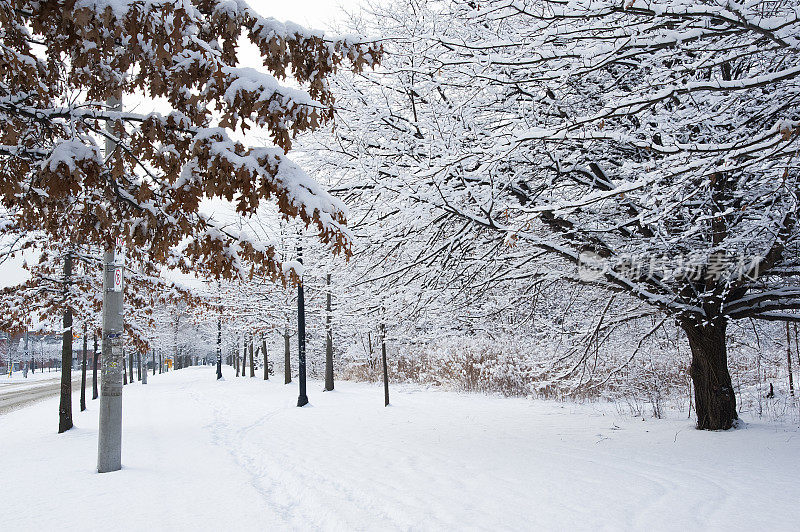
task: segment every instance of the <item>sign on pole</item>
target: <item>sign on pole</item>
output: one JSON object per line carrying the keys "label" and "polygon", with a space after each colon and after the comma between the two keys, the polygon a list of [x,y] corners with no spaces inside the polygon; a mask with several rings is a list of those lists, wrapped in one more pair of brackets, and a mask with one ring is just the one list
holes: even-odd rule
{"label": "sign on pole", "polygon": [[119,237],[117,237],[116,241],[114,261],[114,264],[118,266],[124,266],[125,261],[126,249],[124,241]]}
{"label": "sign on pole", "polygon": [[112,290],[115,292],[121,292],[123,288],[123,267],[117,264],[114,268],[114,273]]}

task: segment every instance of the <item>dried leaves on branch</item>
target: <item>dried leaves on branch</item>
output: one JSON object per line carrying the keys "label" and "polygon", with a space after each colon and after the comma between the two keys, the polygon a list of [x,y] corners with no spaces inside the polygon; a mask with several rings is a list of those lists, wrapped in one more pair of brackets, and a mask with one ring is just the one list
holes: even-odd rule
{"label": "dried leaves on branch", "polygon": [[[42,252],[28,264],[24,265],[31,277],[21,284],[0,289],[0,330],[16,333],[25,330],[59,330],[64,310],[71,309],[75,323],[87,324],[89,331],[101,329],[102,285],[102,251],[96,247],[81,245],[60,245],[46,242],[42,237],[33,243]],[[206,302],[191,289],[161,277],[158,265],[141,259],[129,261],[125,274],[126,292],[126,337],[142,352],[148,349],[152,337],[151,329],[155,324],[153,310],[163,306],[173,306],[179,303],[193,307],[200,307]],[[69,278],[65,278],[63,272],[63,262],[68,254],[72,259],[72,270]]]}
{"label": "dried leaves on branch", "polygon": [[[284,277],[273,246],[228,229],[200,210],[201,200],[217,197],[234,202],[239,215],[250,216],[263,201],[273,201],[282,216],[299,218],[319,231],[321,239],[337,252],[348,251],[344,207],[286,157],[295,134],[315,128],[332,117],[333,98],[326,78],[345,63],[358,70],[379,60],[380,48],[348,39],[329,39],[325,35],[260,16],[243,2],[191,1],[68,0],[60,1],[0,1],[0,198],[4,207],[15,213],[15,222],[25,230],[43,230],[55,238],[109,246],[119,234],[133,253],[145,254],[160,262],[217,276],[238,277],[254,272],[273,278]],[[105,102],[121,97],[155,102],[164,112],[119,112]],[[253,128],[262,128],[275,146],[254,148],[234,139]],[[262,65],[240,65],[240,38],[245,38],[260,51]],[[105,138],[116,143],[113,152],[104,157],[99,146]],[[307,90],[292,89],[281,82],[288,74]]]}

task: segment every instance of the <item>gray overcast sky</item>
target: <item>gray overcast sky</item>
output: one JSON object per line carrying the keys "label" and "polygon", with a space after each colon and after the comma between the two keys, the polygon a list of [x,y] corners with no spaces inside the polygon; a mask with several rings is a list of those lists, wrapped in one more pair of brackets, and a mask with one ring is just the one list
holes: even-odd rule
{"label": "gray overcast sky", "polygon": [[291,21],[313,29],[326,29],[329,21],[336,19],[342,7],[348,10],[353,10],[360,4],[360,0],[283,0],[279,1],[269,0],[249,0],[249,4],[253,7],[263,16],[268,16],[283,21]]}

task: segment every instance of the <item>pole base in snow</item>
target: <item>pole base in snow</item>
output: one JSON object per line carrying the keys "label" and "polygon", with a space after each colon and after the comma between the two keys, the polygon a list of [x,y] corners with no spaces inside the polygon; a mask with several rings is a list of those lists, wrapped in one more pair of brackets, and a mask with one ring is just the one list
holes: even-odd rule
{"label": "pole base in snow", "polygon": [[305,395],[300,395],[298,398],[297,406],[300,407],[304,406],[309,403],[308,397]]}
{"label": "pole base in snow", "polygon": [[122,399],[121,395],[111,396],[101,394],[100,401],[100,429],[98,443],[98,464],[97,469],[98,473],[114,472],[121,469],[121,455]]}

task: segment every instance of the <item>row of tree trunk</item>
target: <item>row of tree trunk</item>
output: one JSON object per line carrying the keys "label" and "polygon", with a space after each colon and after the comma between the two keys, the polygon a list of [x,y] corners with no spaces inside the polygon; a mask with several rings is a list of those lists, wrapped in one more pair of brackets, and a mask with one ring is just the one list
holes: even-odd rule
{"label": "row of tree trunk", "polygon": [[[228,360],[228,365],[233,365],[236,371],[236,377],[244,376],[247,368],[247,360],[249,355],[249,369],[250,377],[255,377],[256,359],[260,353],[263,359],[263,379],[268,381],[270,375],[268,355],[266,340],[262,335],[260,347],[256,345],[254,334],[250,334],[249,337],[245,336],[240,359],[238,350],[234,350],[234,354]],[[218,335],[218,368],[221,363],[221,329]],[[218,369],[217,378],[221,378],[221,370]]]}
{"label": "row of tree trunk", "polygon": [[[65,305],[62,335],[62,365],[61,388],[59,411],[59,433],[69,430],[72,426],[71,381],[72,355],[72,310]],[[328,287],[326,305],[325,391],[334,390],[332,319],[332,298],[330,288],[331,276],[329,273],[326,280]],[[255,377],[255,360],[258,349],[255,345],[255,336],[251,334],[245,337],[241,354],[241,365],[238,350],[235,351],[232,361],[236,369],[236,376],[245,376],[248,355],[249,355],[250,377]],[[127,364],[123,353],[123,385],[134,382],[134,364],[138,380],[146,383],[147,368],[142,366],[142,356],[131,351],[128,357]],[[84,411],[86,407],[87,335],[86,325],[84,323],[80,410]],[[284,377],[286,385],[291,383],[290,335],[287,327],[283,333],[284,341]],[[382,324],[382,357],[385,405],[389,406],[389,394],[385,339],[385,328]],[[72,256],[68,252],[64,260],[64,299],[67,300],[72,268]],[[98,399],[97,372],[98,361],[97,336],[95,332],[94,337],[93,375],[93,399]],[[260,347],[263,359],[263,379],[268,381],[270,373],[266,340],[262,335]],[[194,365],[194,357],[180,354],[180,350],[176,350],[174,360],[176,369]],[[221,378],[221,320],[218,324],[217,368],[217,378]],[[304,327],[299,327],[299,336],[301,364],[305,363],[304,356]],[[299,320],[304,321],[302,284],[299,288],[298,313]],[[155,350],[152,354],[154,375],[156,365]],[[159,355],[159,374],[163,371],[162,359]]]}
{"label": "row of tree trunk", "polygon": [[[324,391],[330,391],[334,390],[332,314],[331,274],[327,274],[326,279],[327,288],[326,301],[326,313],[325,380]],[[298,406],[303,406],[308,403],[305,391],[305,314],[302,282],[298,286],[298,335],[300,386],[300,395],[298,401]],[[246,335],[243,342],[243,349],[240,362],[238,348],[234,350],[232,357],[229,357],[229,364],[233,365],[236,371],[236,377],[245,376],[248,350],[250,359],[250,377],[254,377],[254,339],[252,333],[248,339]],[[381,323],[381,358],[382,362],[385,406],[390,405],[385,335],[385,324]],[[287,326],[282,334],[284,341],[284,383],[289,385],[292,381],[291,371],[290,334]],[[262,337],[262,344],[264,380],[269,380],[269,366],[267,354],[266,340]],[[217,379],[221,378],[221,321],[218,321],[218,335],[217,344],[218,362]],[[298,248],[298,256],[301,257],[301,252]]]}

